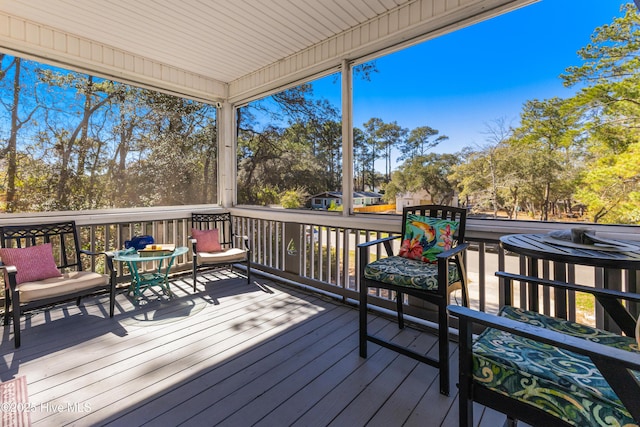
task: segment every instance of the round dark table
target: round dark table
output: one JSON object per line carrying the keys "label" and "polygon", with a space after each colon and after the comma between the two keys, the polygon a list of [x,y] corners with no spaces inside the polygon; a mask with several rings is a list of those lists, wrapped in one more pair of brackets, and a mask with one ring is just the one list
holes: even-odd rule
{"label": "round dark table", "polygon": [[513,234],[500,237],[500,244],[503,249],[522,255],[538,259],[544,259],[557,262],[586,265],[597,267],[619,269],[640,270],[640,242],[627,241],[621,242],[635,247],[637,249],[625,252],[617,251],[599,250],[596,246],[582,245],[567,246],[553,242],[547,234]]}

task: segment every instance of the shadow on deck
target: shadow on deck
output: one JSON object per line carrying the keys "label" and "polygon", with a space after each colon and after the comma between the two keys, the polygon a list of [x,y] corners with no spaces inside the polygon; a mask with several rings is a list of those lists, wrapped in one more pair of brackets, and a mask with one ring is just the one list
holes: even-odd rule
{"label": "shadow on deck", "polygon": [[[175,295],[171,299],[147,289],[144,299],[135,305],[124,293],[118,294],[115,318],[109,319],[106,310],[108,297],[89,298],[78,308],[72,303],[30,315],[23,323],[23,345],[14,351],[10,327],[5,327],[0,348],[0,379],[4,381],[24,375],[27,380],[32,425],[175,425],[354,426],[365,425],[396,426],[458,426],[456,390],[457,362],[456,344],[451,343],[452,371],[452,397],[439,395],[436,369],[370,343],[368,359],[358,356],[358,314],[355,308],[324,297],[258,277],[253,285],[247,285],[245,279],[228,272],[205,272],[200,277],[199,293],[192,293],[189,276],[173,278],[171,286]],[[430,352],[437,351],[434,335],[409,328],[400,332],[393,321],[370,314],[370,330],[389,339]],[[478,426],[494,426],[504,423],[503,415],[479,408],[475,412]]]}

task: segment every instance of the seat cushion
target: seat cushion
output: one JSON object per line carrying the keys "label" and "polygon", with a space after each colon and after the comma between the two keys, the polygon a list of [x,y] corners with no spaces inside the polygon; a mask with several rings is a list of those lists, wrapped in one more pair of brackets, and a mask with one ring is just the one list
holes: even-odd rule
{"label": "seat cushion", "polygon": [[[427,290],[438,290],[438,273],[437,264],[433,264],[399,256],[390,256],[392,257],[382,258],[371,263],[365,267],[364,276],[365,278],[382,282],[398,286]],[[456,264],[449,264],[449,284],[460,281],[460,276]]]}
{"label": "seat cushion", "polygon": [[[617,396],[588,357],[505,332],[489,328],[479,335],[473,346],[473,374],[475,383],[539,408],[573,425],[633,426],[637,425],[626,410]],[[625,350],[638,352],[638,347],[633,338],[618,335],[614,333],[517,308],[507,306],[502,308],[499,314],[505,317]],[[612,418],[618,424],[611,424]],[[640,381],[640,373],[635,374]]]}
{"label": "seat cushion", "polygon": [[226,263],[227,262],[238,262],[245,261],[247,256],[247,251],[242,249],[236,248],[232,248],[217,252],[197,252],[197,260],[198,264]]}
{"label": "seat cushion", "polygon": [[58,296],[67,295],[79,291],[96,287],[105,286],[109,284],[110,276],[88,271],[75,271],[66,273],[60,276],[37,281],[25,282],[17,286],[20,296],[21,302],[26,302],[35,301]]}

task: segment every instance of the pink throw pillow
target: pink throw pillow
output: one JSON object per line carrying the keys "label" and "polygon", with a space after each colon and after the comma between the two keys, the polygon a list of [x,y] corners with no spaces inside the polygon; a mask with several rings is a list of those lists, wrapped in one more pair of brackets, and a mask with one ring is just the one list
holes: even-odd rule
{"label": "pink throw pillow", "polygon": [[219,242],[219,234],[218,229],[214,229],[208,230],[204,230],[192,229],[192,236],[196,241],[196,252],[219,252],[223,250]]}
{"label": "pink throw pillow", "polygon": [[3,264],[15,266],[17,270],[16,279],[17,284],[28,282],[41,280],[49,278],[62,276],[56,265],[53,255],[51,242],[44,244],[22,248],[0,248],[0,257]]}

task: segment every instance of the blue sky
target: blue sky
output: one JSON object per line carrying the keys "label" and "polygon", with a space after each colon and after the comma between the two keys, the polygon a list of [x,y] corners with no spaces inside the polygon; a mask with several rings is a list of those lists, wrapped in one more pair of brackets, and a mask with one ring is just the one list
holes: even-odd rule
{"label": "blue sky", "polygon": [[[443,153],[456,152],[466,146],[476,147],[486,145],[486,126],[499,118],[517,126],[522,105],[528,100],[571,96],[577,88],[565,88],[559,76],[568,66],[581,64],[576,51],[588,44],[595,27],[612,22],[614,17],[621,16],[620,7],[628,2],[620,0],[543,0],[537,3],[403,50],[376,60],[377,71],[370,82],[359,80],[354,81],[354,126],[361,127],[364,122],[375,116],[387,122],[396,121],[403,127],[410,128],[429,125],[450,138],[433,151]],[[339,80],[328,78],[313,86],[317,96],[325,96],[336,105],[340,105]]]}

